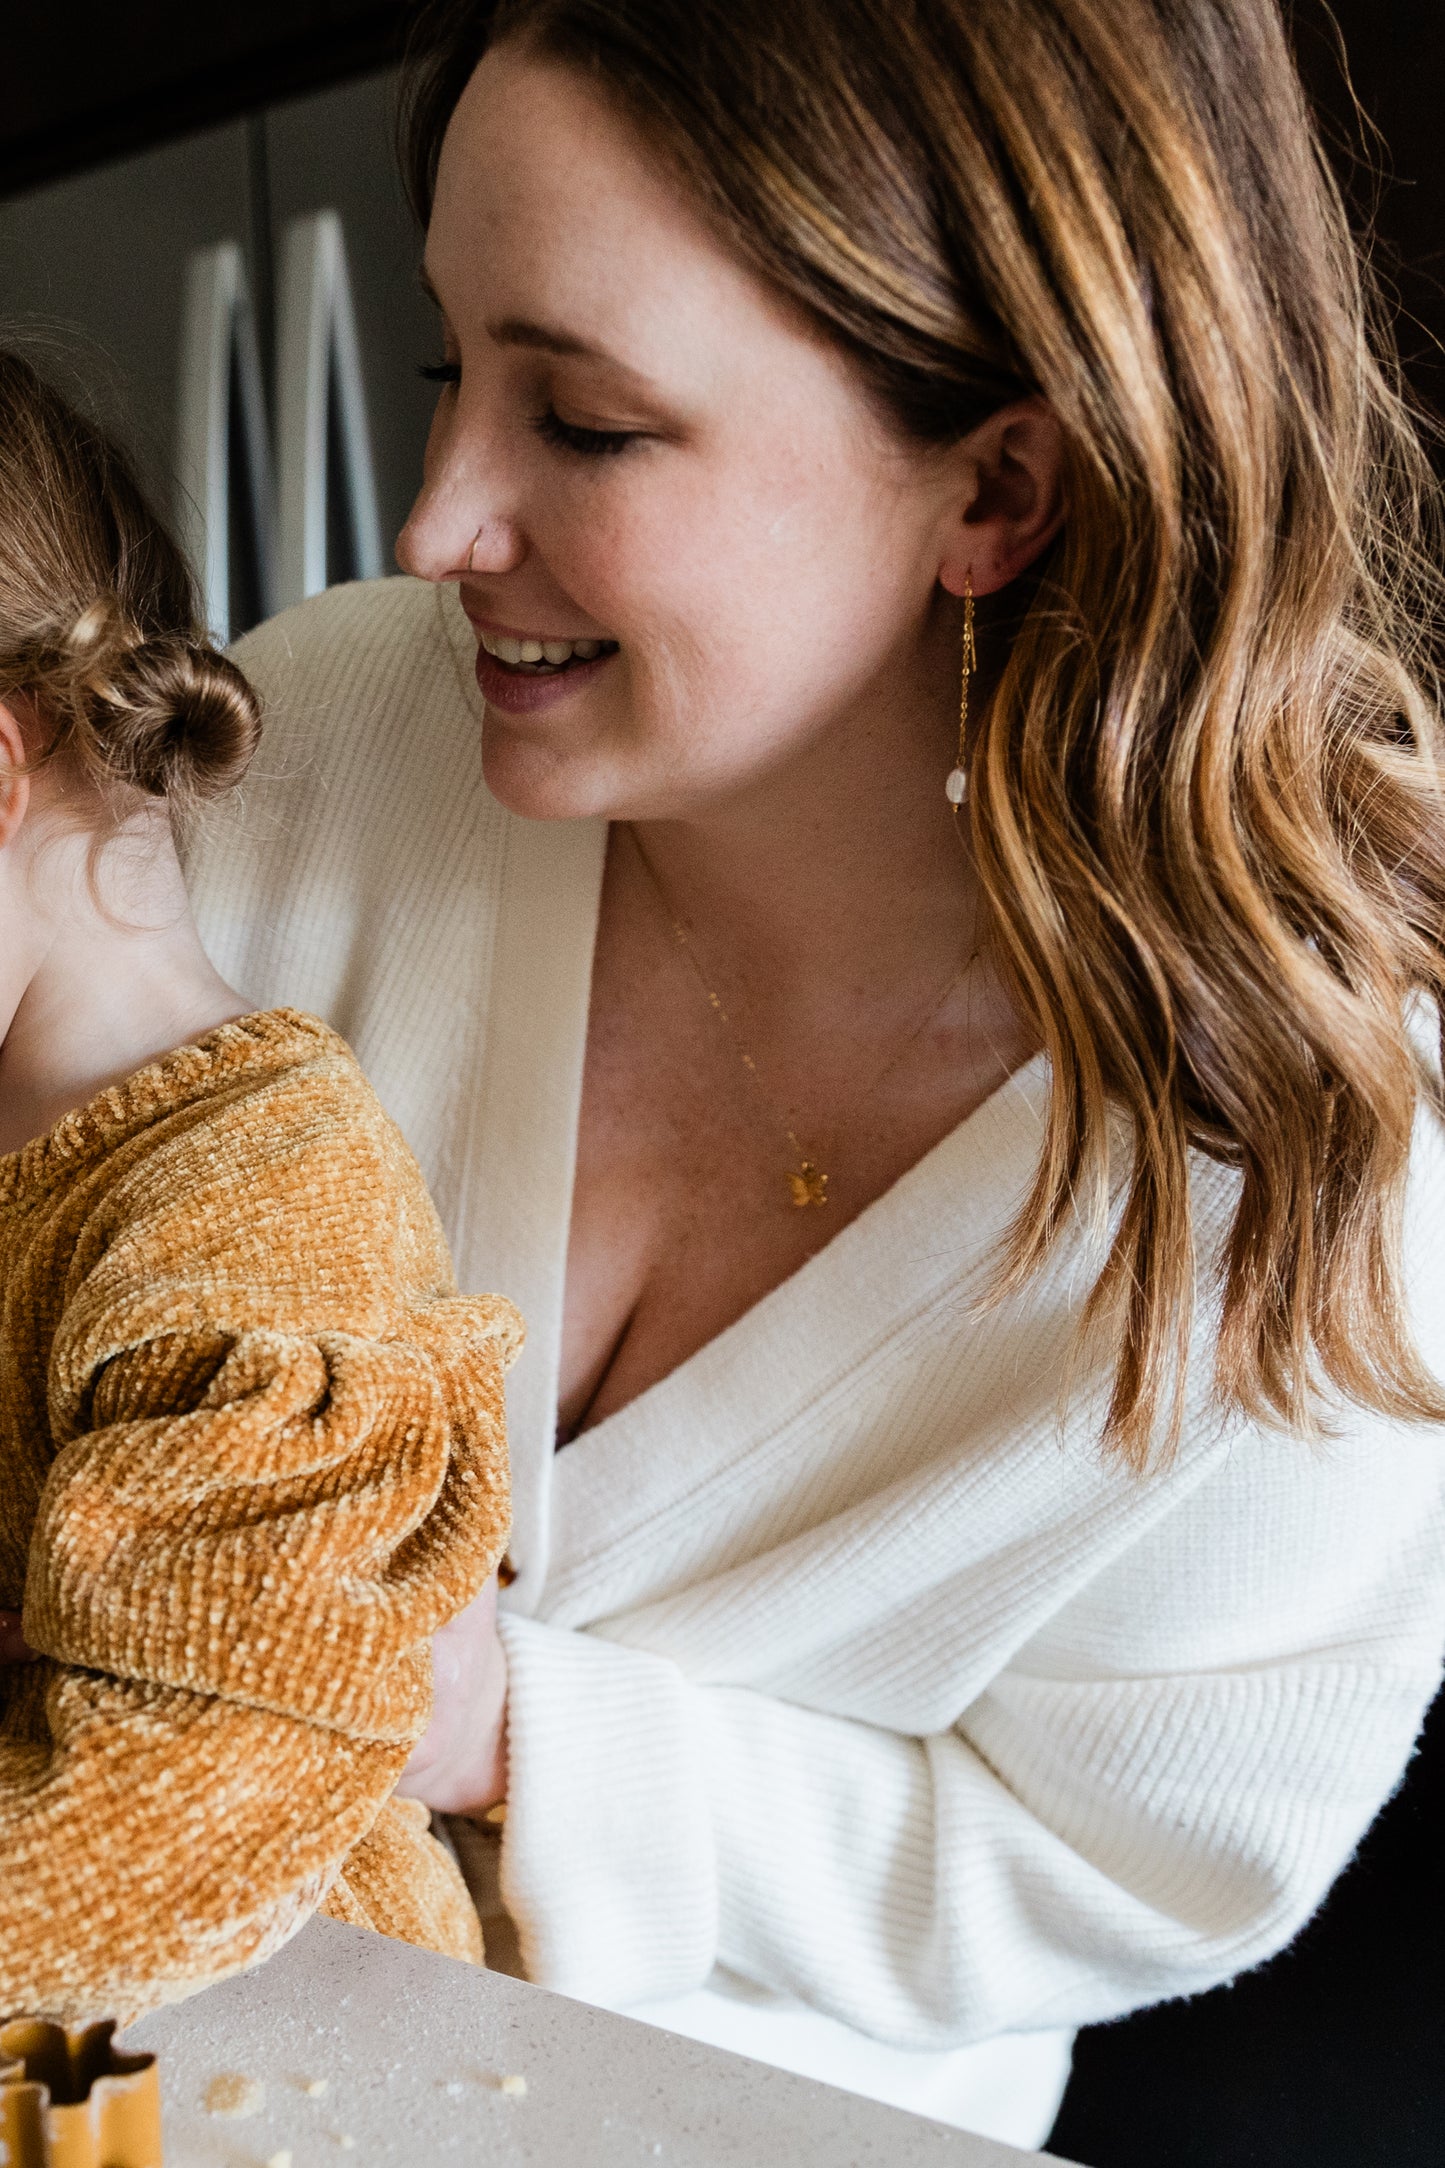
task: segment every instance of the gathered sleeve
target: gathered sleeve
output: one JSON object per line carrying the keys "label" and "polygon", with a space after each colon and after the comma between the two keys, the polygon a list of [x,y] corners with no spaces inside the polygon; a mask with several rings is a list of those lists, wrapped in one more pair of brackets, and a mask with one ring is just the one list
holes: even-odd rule
{"label": "gathered sleeve", "polygon": [[[1438,1679],[1445,1620],[1445,1472],[1437,1439],[1378,1426],[1317,1458],[1281,1438],[1243,1437],[1206,1482],[1043,1623],[946,1724],[918,1731],[829,1709],[817,1678],[767,1690],[691,1676],[624,1619],[584,1632],[504,1613],[511,1688],[509,1805],[502,1880],[531,1978],[614,2007],[678,1995],[703,1985],[716,1964],[903,2048],[937,2051],[1010,2031],[1077,2025],[1213,1985],[1279,1950],[1308,1918],[1402,1772]],[[947,1672],[947,1643],[901,1627],[884,1653],[871,1625],[850,1657],[859,1673],[889,1668],[900,1710],[931,1667]],[[799,1602],[847,1604],[821,1570]],[[795,1548],[799,1576],[811,1574],[806,1543]]]}
{"label": "gathered sleeve", "polygon": [[[191,1991],[270,1952],[319,1905],[463,1955],[479,1955],[475,1920],[422,1812],[389,1796],[430,1711],[430,1635],[483,1587],[507,1540],[507,1476],[501,1381],[521,1326],[504,1300],[456,1296],[419,1182],[375,1115],[329,1122],[299,1142],[273,1104],[255,1160],[208,1143],[210,1188],[188,1192],[204,1244],[158,1243],[154,1213],[103,1231],[71,1290],[49,1364],[53,1460],[31,1541],[23,1626],[46,1661],[11,1673],[15,1693],[35,1697],[29,1736],[0,1741],[0,2004],[75,2015],[137,2010]],[[282,1243],[255,1242],[255,1221],[278,1153],[325,1211],[350,1199],[344,1240],[329,1240],[315,1213],[294,1218]],[[146,1191],[163,1213],[167,1168],[151,1164]]]}

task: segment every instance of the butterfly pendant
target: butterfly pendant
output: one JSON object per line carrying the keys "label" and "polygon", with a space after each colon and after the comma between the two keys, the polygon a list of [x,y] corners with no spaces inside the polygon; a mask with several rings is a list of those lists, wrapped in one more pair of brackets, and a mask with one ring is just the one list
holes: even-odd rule
{"label": "butterfly pendant", "polygon": [[804,1160],[799,1169],[788,1177],[791,1201],[795,1208],[826,1205],[829,1176],[812,1162]]}

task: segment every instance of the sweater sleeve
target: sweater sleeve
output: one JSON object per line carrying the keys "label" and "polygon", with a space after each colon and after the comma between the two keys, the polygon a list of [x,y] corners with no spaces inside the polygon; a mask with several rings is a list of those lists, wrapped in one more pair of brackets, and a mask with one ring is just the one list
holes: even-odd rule
{"label": "sweater sleeve", "polygon": [[[1005,1665],[948,1729],[916,1737],[749,1688],[691,1680],[659,1653],[514,1615],[503,1619],[511,1677],[511,1774],[502,1884],[533,1979],[614,2006],[678,1994],[703,1984],[715,1963],[905,2048],[946,2048],[1013,2030],[1086,2023],[1211,1985],[1274,1953],[1307,1919],[1401,1773],[1439,1675],[1444,1540],[1438,1446],[1397,1432],[1354,1454],[1345,1440],[1327,1465],[1255,1484],[1255,1562],[1275,1587],[1257,1598],[1239,1554],[1207,1549],[1221,1526],[1238,1526],[1238,1497],[1215,1510],[1205,1488]],[[1164,1647],[1149,1586],[1188,1573],[1199,1593],[1194,1624]],[[1300,1449],[1267,1437],[1239,1441],[1217,1485],[1250,1487],[1250,1462]],[[1329,1540],[1301,1541],[1299,1493],[1322,1488]]]}
{"label": "sweater sleeve", "polygon": [[[102,1244],[74,1289],[52,1355],[52,1430],[64,1441],[50,1470],[32,1537],[24,1614],[26,1639],[48,1660],[14,1675],[37,1719],[0,1746],[0,2004],[78,2017],[169,2001],[268,1954],[319,1905],[460,1954],[477,1954],[476,1933],[440,1849],[391,1790],[430,1710],[429,1636],[477,1592],[501,1555],[507,1519],[501,1373],[519,1335],[509,1304],[393,1287],[391,1265],[362,1232],[349,1255],[323,1242],[303,1269],[278,1248],[266,1300],[249,1295],[219,1200],[236,1176],[210,1138],[218,1198],[198,1218],[207,1235],[147,1273],[151,1236],[137,1220]],[[312,1193],[324,1199],[340,1169],[319,1152],[307,1161]],[[258,1191],[243,1183],[231,1208],[255,1223]],[[364,1194],[366,1168],[349,1152],[344,1163]],[[152,1169],[148,1195],[165,1196],[164,1170]],[[280,1150],[281,1130],[269,1123],[264,1151]],[[396,1230],[395,1198],[375,1224]],[[403,1226],[399,1255],[416,1249]]]}
{"label": "sweater sleeve", "polygon": [[[0,2004],[83,2014],[149,2007],[267,1955],[334,1890],[346,1916],[474,1956],[475,1925],[438,1885],[447,1878],[435,1843],[401,1814],[378,1882],[372,1831],[430,1708],[428,1636],[474,1593],[494,1564],[505,1526],[496,1423],[501,1354],[485,1318],[454,1301],[419,1327],[426,1344],[242,1334],[221,1358],[213,1337],[171,1335],[112,1360],[93,1391],[91,1423],[58,1457],[42,1500],[27,1589],[26,1637],[48,1657],[47,1746],[6,1746],[0,1754]],[[362,1840],[356,1890],[347,1889],[348,1856]]]}

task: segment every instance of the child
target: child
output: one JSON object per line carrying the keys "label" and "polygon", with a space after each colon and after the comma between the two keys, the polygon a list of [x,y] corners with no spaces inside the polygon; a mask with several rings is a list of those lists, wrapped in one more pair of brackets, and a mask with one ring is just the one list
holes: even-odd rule
{"label": "child", "polygon": [[500,1559],[508,1523],[501,1376],[520,1342],[520,1321],[505,1300],[460,1297],[419,1171],[340,1040],[321,1022],[286,1010],[252,1015],[205,960],[184,899],[170,821],[238,780],[256,743],[257,709],[243,676],[205,642],[190,576],[117,451],[14,357],[0,352],[0,1613],[20,1611],[33,1662],[0,1662],[0,2014],[27,2007],[74,2021],[175,1999],[268,1954],[316,1910],[480,1961],[480,1934],[464,1887],[419,1807],[390,1795],[430,1712],[430,1636],[482,1590]]}

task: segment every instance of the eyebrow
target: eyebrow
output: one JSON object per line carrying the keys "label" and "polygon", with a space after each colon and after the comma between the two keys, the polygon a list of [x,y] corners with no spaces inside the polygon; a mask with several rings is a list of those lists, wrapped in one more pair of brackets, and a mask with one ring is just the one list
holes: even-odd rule
{"label": "eyebrow", "polygon": [[558,328],[523,318],[506,318],[487,327],[493,341],[501,345],[539,350],[565,357],[598,360],[636,374],[609,351]]}
{"label": "eyebrow", "polygon": [[[489,335],[496,344],[545,352],[561,357],[594,360],[608,364],[641,383],[645,381],[635,369],[608,350],[557,327],[525,318],[509,317],[487,326]],[[419,272],[419,283],[424,294],[445,314],[434,284],[423,266]]]}

